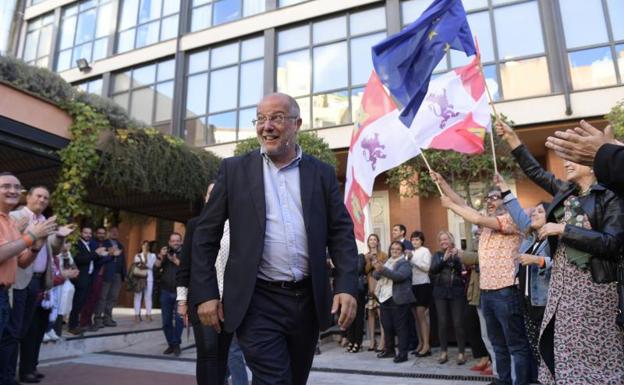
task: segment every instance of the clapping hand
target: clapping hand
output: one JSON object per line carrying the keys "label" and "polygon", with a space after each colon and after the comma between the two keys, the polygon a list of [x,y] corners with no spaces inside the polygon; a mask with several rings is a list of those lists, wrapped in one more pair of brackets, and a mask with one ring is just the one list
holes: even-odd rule
{"label": "clapping hand", "polygon": [[29,218],[25,216],[24,216],[15,221],[15,227],[20,233],[24,233],[25,229],[28,227],[29,223]]}
{"label": "clapping hand", "polygon": [[612,126],[607,126],[603,132],[585,121],[581,120],[579,126],[565,131],[556,131],[554,135],[547,138],[546,147],[554,150],[558,156],[566,160],[585,165],[592,166],[596,153],[601,146],[607,143],[623,145],[614,139],[614,132]]}
{"label": "clapping hand", "polygon": [[565,224],[561,224],[549,222],[542,226],[538,231],[538,235],[540,239],[544,239],[550,236],[558,236],[562,234],[563,234],[565,228]]}
{"label": "clapping hand", "polygon": [[61,238],[65,238],[71,234],[76,228],[76,224],[69,224],[67,225],[61,226],[57,229],[56,234],[57,236]]}
{"label": "clapping hand", "polygon": [[57,226],[56,221],[56,215],[43,221],[34,222],[27,226],[25,230],[25,233],[34,235],[37,240],[45,238],[56,230]]}

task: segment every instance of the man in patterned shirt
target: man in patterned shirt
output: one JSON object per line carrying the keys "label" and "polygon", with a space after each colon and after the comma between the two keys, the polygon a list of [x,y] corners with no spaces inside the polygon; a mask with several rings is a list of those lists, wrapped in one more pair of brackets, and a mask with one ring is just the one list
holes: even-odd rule
{"label": "man in patterned shirt", "polygon": [[[521,234],[509,213],[504,209],[502,192],[497,189],[490,190],[486,197],[487,215],[483,215],[469,206],[465,202],[438,173],[432,173],[432,178],[439,183],[444,194],[441,199],[443,206],[453,211],[469,222],[484,227],[479,242],[478,254],[480,270],[481,307],[486,321],[488,335],[494,348],[496,368],[498,375],[496,385],[523,385],[531,383],[537,377],[536,364],[533,360],[524,323],[521,294],[516,285],[516,277],[518,269],[518,250],[521,240]],[[512,383],[512,362],[515,376]]]}

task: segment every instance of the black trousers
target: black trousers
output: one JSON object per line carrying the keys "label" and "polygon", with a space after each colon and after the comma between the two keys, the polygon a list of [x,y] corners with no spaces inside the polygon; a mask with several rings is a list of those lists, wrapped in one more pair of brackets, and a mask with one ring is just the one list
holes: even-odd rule
{"label": "black trousers", "polygon": [[367,292],[363,291],[358,292],[356,317],[353,322],[347,330],[346,337],[350,343],[361,345],[362,343],[364,331],[364,323],[365,303],[366,293]]}
{"label": "black trousers", "polygon": [[88,297],[91,286],[92,280],[92,275],[88,274],[84,274],[81,272],[74,282],[75,288],[75,293],[72,302],[72,309],[69,317],[68,324],[69,329],[75,328],[79,326],[79,317],[83,307]]}
{"label": "black trousers", "polygon": [[39,301],[36,307],[35,314],[25,337],[20,347],[19,377],[35,372],[38,364],[40,349],[45,332],[49,322],[50,310],[42,308]]}
{"label": "black trousers", "polygon": [[465,347],[464,316],[464,312],[466,305],[466,297],[458,297],[460,298],[446,299],[434,298],[438,319],[438,334],[440,342],[440,346],[442,351],[446,352],[448,344],[448,327],[450,321],[453,324],[459,350],[460,353],[465,353]]}
{"label": "black trousers", "polygon": [[386,351],[394,352],[395,346],[395,337],[398,337],[398,354],[403,355],[407,354],[409,345],[409,324],[408,320],[411,315],[410,304],[402,305],[395,304],[392,297],[381,304],[380,308],[381,316],[381,320],[384,332],[385,342],[385,347]]}
{"label": "black trousers", "polygon": [[478,316],[476,306],[472,305],[467,305],[464,315],[465,329],[466,338],[471,347],[472,353],[474,358],[480,358],[489,356],[489,355],[482,339],[481,334],[480,322]]}
{"label": "black trousers", "polygon": [[305,385],[311,368],[319,332],[318,322],[316,318],[312,292],[311,288],[299,289],[284,289],[268,286],[258,281],[246,314],[241,324],[236,331],[239,344],[244,354],[248,366],[251,370],[253,375],[252,385]]}
{"label": "black trousers", "polygon": [[233,335],[224,331],[218,333],[211,327],[203,325],[199,320],[195,309],[190,312],[190,320],[193,327],[193,331],[195,339],[197,352],[196,371],[196,379],[198,385],[223,385],[225,380],[229,347]]}

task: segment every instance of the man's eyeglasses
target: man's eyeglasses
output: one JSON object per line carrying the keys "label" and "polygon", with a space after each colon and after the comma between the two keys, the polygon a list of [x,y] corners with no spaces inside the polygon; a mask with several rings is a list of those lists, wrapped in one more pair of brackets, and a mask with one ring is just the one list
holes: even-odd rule
{"label": "man's eyeglasses", "polygon": [[12,188],[17,191],[19,191],[21,192],[23,188],[23,186],[19,184],[2,184],[1,186],[0,184],[0,189],[5,190],[9,190]]}
{"label": "man's eyeglasses", "polygon": [[267,117],[261,115],[251,121],[256,126],[262,126],[268,121],[273,124],[278,125],[278,126],[283,124],[285,120],[290,119],[297,119],[300,117],[296,116],[288,116],[280,114],[275,115]]}
{"label": "man's eyeglasses", "polygon": [[488,196],[484,199],[486,199],[486,201],[495,201],[501,199],[501,196],[499,195],[490,195],[492,196]]}

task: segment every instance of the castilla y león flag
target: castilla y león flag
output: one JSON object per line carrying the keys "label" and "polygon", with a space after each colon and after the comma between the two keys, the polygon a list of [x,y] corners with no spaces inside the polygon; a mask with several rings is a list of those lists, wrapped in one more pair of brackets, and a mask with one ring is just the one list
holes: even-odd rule
{"label": "castilla y le\u00f3n flag", "polygon": [[371,197],[376,176],[420,154],[421,149],[442,149],[471,154],[483,152],[485,132],[491,127],[490,113],[483,76],[479,69],[478,55],[470,64],[440,76],[430,82],[426,95],[410,126],[406,128],[399,116],[400,112],[374,71],[365,89],[356,123],[354,127],[349,150],[346,173],[345,204],[353,220],[356,239],[363,242],[365,237],[365,208]]}

